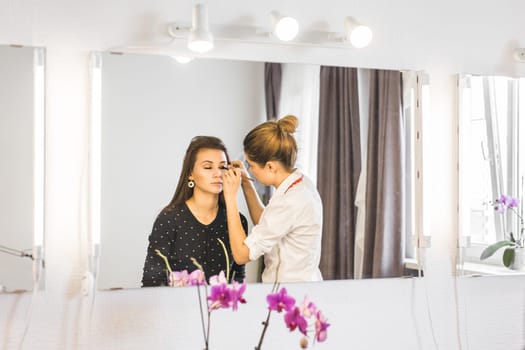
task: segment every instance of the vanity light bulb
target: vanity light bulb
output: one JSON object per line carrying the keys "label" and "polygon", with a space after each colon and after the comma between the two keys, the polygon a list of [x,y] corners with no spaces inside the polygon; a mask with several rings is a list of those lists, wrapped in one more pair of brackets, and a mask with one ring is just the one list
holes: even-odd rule
{"label": "vanity light bulb", "polygon": [[185,64],[190,62],[194,59],[193,58],[186,56],[175,56],[174,58],[178,63]]}
{"label": "vanity light bulb", "polygon": [[200,53],[204,53],[209,51],[213,49],[213,45],[214,46],[212,41],[204,40],[193,40],[188,43],[188,49],[194,52]]}
{"label": "vanity light bulb", "polygon": [[299,29],[298,23],[296,19],[292,17],[283,17],[276,22],[274,29],[274,33],[277,37],[279,39],[283,41],[289,41],[293,39],[297,36]]}
{"label": "vanity light bulb", "polygon": [[365,47],[369,45],[372,39],[373,35],[372,31],[369,27],[362,25],[360,25],[356,27],[351,31],[349,40],[352,45],[353,46],[357,48],[361,48]]}
{"label": "vanity light bulb", "polygon": [[214,43],[213,36],[209,29],[207,7],[202,4],[196,4],[193,9],[192,24],[192,28],[189,35],[188,40],[188,49],[194,52],[200,53],[204,53],[209,51],[213,49]]}

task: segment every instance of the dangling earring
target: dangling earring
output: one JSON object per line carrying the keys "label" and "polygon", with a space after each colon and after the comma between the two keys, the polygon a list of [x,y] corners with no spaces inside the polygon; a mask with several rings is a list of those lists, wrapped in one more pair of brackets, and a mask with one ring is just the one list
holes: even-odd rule
{"label": "dangling earring", "polygon": [[193,180],[189,180],[188,183],[188,187],[190,188],[192,188],[196,185],[195,184]]}

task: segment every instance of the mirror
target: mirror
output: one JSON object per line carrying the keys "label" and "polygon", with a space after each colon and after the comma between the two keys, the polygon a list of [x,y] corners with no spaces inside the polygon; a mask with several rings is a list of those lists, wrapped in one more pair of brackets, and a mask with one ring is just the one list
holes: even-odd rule
{"label": "mirror", "polygon": [[[100,268],[97,280],[99,289],[140,287],[148,239],[155,219],[161,209],[170,201],[177,183],[184,154],[192,137],[198,135],[215,135],[224,141],[232,158],[237,159],[243,156],[242,141],[247,132],[266,119],[264,95],[264,63],[215,59],[196,59],[188,64],[179,64],[172,57],[158,55],[97,53],[93,76],[100,76],[100,92],[94,91],[93,96],[100,96],[99,116],[93,116],[100,130],[100,158],[98,162],[100,185],[92,187],[100,198],[100,220],[91,230],[100,230]],[[319,75],[319,65],[285,64],[288,70],[301,70],[303,78],[282,83],[280,110],[298,115],[300,127],[296,135],[299,145],[298,166],[311,178],[315,180],[317,169],[313,160],[317,159],[316,151],[305,152],[317,143],[311,139],[318,134],[303,127],[309,125],[299,101],[310,101],[308,77]],[[406,89],[406,111],[409,120],[414,118],[414,90]],[[412,254],[411,245],[415,219],[411,216],[405,229],[407,252]],[[255,282],[259,266],[255,261],[247,265],[247,282]],[[239,199],[240,211],[250,218],[241,193]],[[406,72],[406,82],[416,82],[413,72]],[[319,105],[313,102],[307,108],[318,111]],[[407,141],[407,147],[415,147]]]}
{"label": "mirror", "polygon": [[[486,247],[496,242],[509,238],[510,232],[517,233],[521,228],[518,215],[523,215],[524,158],[525,150],[520,136],[524,135],[525,79],[497,76],[459,75],[459,165],[460,193],[459,203],[460,207],[459,218],[459,247],[458,271],[459,275],[484,274],[506,274],[519,273],[505,267],[502,261],[503,249],[499,249],[491,258],[481,260],[480,256]],[[511,210],[495,210],[495,201],[502,195],[518,198],[520,202],[515,212]]]}
{"label": "mirror", "polygon": [[28,291],[34,288],[41,289],[40,277],[43,258],[44,146],[44,49],[40,48],[0,45],[0,159],[2,166],[0,177],[0,267],[0,292]]}

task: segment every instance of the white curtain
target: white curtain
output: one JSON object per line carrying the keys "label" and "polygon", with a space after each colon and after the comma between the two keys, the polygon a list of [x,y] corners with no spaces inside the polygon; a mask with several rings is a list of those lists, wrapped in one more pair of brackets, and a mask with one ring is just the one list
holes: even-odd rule
{"label": "white curtain", "polygon": [[367,154],[368,132],[368,125],[370,73],[370,69],[358,69],[358,87],[359,103],[360,123],[361,145],[361,160],[362,166],[355,198],[355,205],[358,209],[357,213],[355,238],[354,261],[354,278],[358,279],[362,278],[363,266],[364,238],[364,232],[366,212],[365,200],[366,198],[366,174]]}
{"label": "white curtain", "polygon": [[319,107],[320,75],[320,65],[315,65],[282,64],[282,74],[281,97],[279,108],[280,117],[290,114],[296,116],[299,120],[299,126],[295,136],[298,143],[299,153],[298,151],[297,167],[311,179],[316,185],[317,169],[317,153],[318,131]]}

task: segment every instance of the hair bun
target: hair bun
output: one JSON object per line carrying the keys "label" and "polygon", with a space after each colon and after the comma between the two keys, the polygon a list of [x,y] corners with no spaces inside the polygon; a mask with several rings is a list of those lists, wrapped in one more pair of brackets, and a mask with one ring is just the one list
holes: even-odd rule
{"label": "hair bun", "polygon": [[282,131],[289,133],[294,133],[296,130],[298,126],[298,118],[293,115],[286,115],[277,121],[278,124]]}

